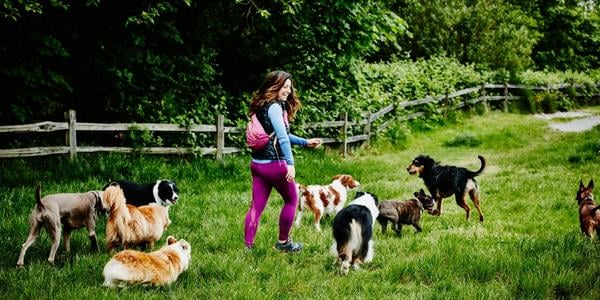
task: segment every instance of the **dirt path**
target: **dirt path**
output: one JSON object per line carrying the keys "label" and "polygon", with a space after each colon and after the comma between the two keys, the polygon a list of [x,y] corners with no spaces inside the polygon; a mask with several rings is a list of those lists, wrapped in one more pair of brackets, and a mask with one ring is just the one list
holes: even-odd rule
{"label": "dirt path", "polygon": [[566,122],[554,122],[549,124],[550,128],[563,132],[580,132],[589,130],[598,125],[600,125],[600,115],[593,115],[589,113],[583,112],[560,112],[552,114],[538,114],[534,116],[541,119],[550,120],[558,118],[574,118],[573,120]]}

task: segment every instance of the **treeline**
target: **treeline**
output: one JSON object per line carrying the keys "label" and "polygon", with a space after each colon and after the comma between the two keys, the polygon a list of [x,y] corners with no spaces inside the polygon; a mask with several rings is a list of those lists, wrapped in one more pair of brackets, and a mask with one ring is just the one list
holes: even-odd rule
{"label": "treeline", "polygon": [[[0,123],[9,124],[62,119],[65,110],[76,109],[80,120],[108,122],[120,121],[188,123],[213,123],[216,112],[225,114],[227,120],[243,120],[250,96],[270,70],[285,69],[293,75],[304,106],[299,119],[317,121],[334,118],[341,110],[353,114],[407,97],[458,89],[485,81],[518,82],[527,69],[572,74],[571,79],[597,80],[600,63],[600,28],[599,5],[596,1],[436,0],[429,1],[393,0],[376,1],[362,0],[230,0],[208,1],[178,0],[131,1],[111,0],[4,0],[0,6],[0,80],[4,88],[0,92]],[[402,84],[404,76],[412,79],[409,84]]]}

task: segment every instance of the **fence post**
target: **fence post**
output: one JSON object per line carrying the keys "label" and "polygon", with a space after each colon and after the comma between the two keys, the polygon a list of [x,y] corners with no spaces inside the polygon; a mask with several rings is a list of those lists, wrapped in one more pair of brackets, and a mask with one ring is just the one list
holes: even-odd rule
{"label": "fence post", "polygon": [[364,130],[364,134],[368,135],[367,136],[367,138],[365,142],[364,143],[365,146],[368,146],[370,141],[371,135],[371,117],[372,113],[370,111],[366,113],[367,123],[365,126]]}
{"label": "fence post", "polygon": [[68,130],[66,139],[69,147],[70,160],[72,161],[76,160],[77,156],[77,151],[76,128],[76,111],[71,109],[66,113],[65,114],[68,124]]}
{"label": "fence post", "polygon": [[484,112],[487,113],[488,111],[488,105],[487,100],[485,86],[485,82],[484,85],[483,83],[481,87],[482,101],[483,99]]}
{"label": "fence post", "polygon": [[220,113],[218,116],[217,114],[216,135],[216,149],[215,158],[218,160],[222,160],[223,156],[224,142],[224,116]]}
{"label": "fence post", "polygon": [[504,86],[504,92],[503,90],[504,96],[504,106],[503,108],[505,113],[508,112],[508,104],[509,106],[508,97],[508,85],[505,81]]}
{"label": "fence post", "polygon": [[342,142],[340,151],[345,159],[347,157],[348,149],[347,135],[348,123],[348,116],[347,112],[341,112],[340,116],[344,123],[343,124],[341,131]]}
{"label": "fence post", "polygon": [[442,108],[443,116],[446,117],[447,117],[448,112],[449,108],[449,89],[447,86],[445,90],[445,95],[442,101]]}

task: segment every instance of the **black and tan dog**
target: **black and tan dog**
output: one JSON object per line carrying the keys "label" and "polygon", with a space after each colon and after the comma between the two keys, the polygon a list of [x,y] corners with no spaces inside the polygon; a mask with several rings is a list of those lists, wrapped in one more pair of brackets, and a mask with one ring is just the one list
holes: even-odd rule
{"label": "black and tan dog", "polygon": [[597,237],[600,237],[600,215],[599,206],[595,203],[593,194],[592,193],[594,184],[592,179],[589,183],[587,187],[584,186],[582,181],[580,179],[579,191],[578,189],[576,199],[579,205],[579,213],[580,225],[581,231],[587,236],[591,238],[595,230]]}
{"label": "black and tan dog", "polygon": [[382,233],[385,234],[387,229],[388,222],[391,222],[393,230],[399,235],[401,235],[402,228],[402,224],[411,225],[416,228],[416,232],[421,232],[420,220],[423,210],[431,211],[435,205],[435,200],[421,189],[420,191],[414,193],[415,198],[403,201],[384,201],[379,203],[378,207],[380,212],[377,221],[382,225]]}
{"label": "black and tan dog", "polygon": [[441,165],[429,156],[420,155],[414,159],[407,168],[410,175],[418,174],[424,181],[427,188],[437,203],[436,210],[431,213],[435,215],[441,215],[442,209],[442,199],[455,195],[456,203],[466,211],[466,219],[469,219],[471,209],[464,199],[468,193],[478,212],[480,222],[483,222],[484,217],[480,207],[479,190],[475,177],[481,174],[485,168],[486,162],[482,156],[478,156],[481,162],[481,166],[479,170],[474,172],[462,167],[450,166]]}

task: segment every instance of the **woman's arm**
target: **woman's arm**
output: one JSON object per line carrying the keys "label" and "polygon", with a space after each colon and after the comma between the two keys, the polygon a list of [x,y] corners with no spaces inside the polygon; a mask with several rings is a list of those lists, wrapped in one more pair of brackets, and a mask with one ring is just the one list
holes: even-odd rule
{"label": "woman's arm", "polygon": [[289,136],[290,141],[292,145],[297,145],[304,146],[304,147],[308,146],[308,140],[304,138],[302,138],[290,133]]}

